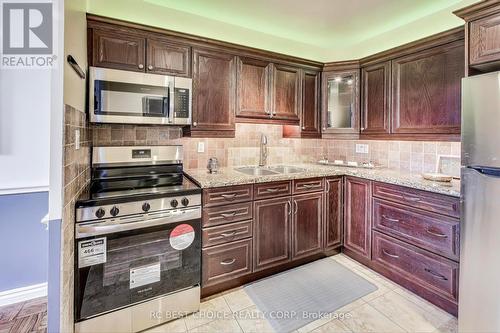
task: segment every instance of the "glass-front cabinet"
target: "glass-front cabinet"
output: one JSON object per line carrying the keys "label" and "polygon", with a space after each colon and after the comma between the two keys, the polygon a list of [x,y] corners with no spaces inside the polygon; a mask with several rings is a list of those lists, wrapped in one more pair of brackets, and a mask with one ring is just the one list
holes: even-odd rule
{"label": "glass-front cabinet", "polygon": [[331,135],[338,138],[355,138],[359,136],[359,69],[347,71],[328,71],[323,73],[323,114],[322,133],[327,136]]}

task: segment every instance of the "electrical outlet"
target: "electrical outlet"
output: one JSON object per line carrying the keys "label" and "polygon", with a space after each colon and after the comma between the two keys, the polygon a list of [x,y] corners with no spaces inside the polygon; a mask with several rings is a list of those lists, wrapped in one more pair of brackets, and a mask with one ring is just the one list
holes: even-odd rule
{"label": "electrical outlet", "polygon": [[75,150],[81,149],[80,148],[80,131],[79,129],[75,129]]}
{"label": "electrical outlet", "polygon": [[369,145],[367,144],[356,144],[356,153],[368,154],[369,150]]}
{"label": "electrical outlet", "polygon": [[205,151],[205,143],[203,142],[198,142],[198,150],[197,148],[198,153],[204,153]]}

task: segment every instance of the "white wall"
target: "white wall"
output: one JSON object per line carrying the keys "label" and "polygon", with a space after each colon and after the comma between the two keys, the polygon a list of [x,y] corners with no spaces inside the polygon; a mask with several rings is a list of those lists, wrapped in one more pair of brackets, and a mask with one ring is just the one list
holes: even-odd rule
{"label": "white wall", "polygon": [[27,192],[40,189],[47,190],[49,182],[49,136],[51,89],[51,73],[49,69],[0,69],[0,194],[12,192]]}

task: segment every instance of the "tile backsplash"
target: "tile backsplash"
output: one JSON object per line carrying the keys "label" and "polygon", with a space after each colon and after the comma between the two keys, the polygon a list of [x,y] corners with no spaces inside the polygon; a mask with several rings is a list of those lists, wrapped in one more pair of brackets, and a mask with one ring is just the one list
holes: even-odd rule
{"label": "tile backsplash", "polygon": [[[326,155],[330,161],[338,159],[361,162],[373,162],[384,167],[415,172],[435,172],[439,155],[454,156],[460,156],[460,142],[452,142],[392,141],[309,139],[290,139],[282,138],[282,126],[278,125],[244,124],[236,124],[236,138],[196,138],[182,137],[182,130],[177,127],[147,126],[94,124],[92,130],[92,140],[94,146],[117,145],[153,145],[180,144],[184,146],[185,168],[205,168],[208,158],[217,157],[221,166],[253,165],[258,164],[260,135],[264,133],[268,138],[268,164],[307,162],[317,161]],[[368,144],[368,153],[356,153],[356,144]],[[197,152],[198,142],[204,142],[205,152]]]}

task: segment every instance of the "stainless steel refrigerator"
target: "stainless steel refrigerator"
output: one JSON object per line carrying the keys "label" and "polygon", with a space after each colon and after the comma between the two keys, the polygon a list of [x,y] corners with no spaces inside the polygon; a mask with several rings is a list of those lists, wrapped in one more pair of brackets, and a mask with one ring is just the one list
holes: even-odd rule
{"label": "stainless steel refrigerator", "polygon": [[461,194],[462,204],[459,304],[459,332],[500,332],[500,71],[466,78],[462,82],[462,167],[461,172],[462,190]]}

